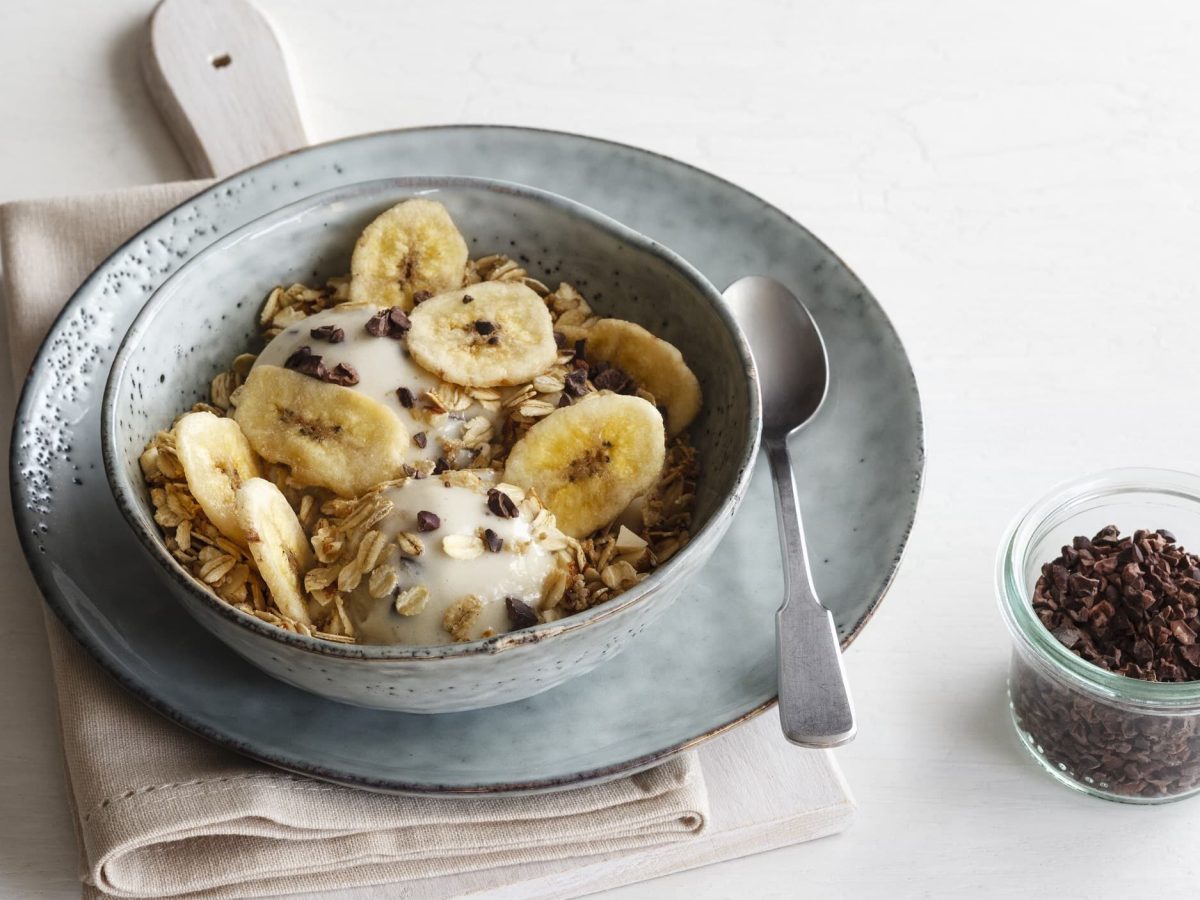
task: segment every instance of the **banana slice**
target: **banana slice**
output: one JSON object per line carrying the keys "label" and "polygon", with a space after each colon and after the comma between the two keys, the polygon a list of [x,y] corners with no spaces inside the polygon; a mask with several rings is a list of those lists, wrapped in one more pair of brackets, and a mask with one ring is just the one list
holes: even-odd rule
{"label": "banana slice", "polygon": [[436,294],[459,287],[463,283],[468,256],[467,246],[442,203],[423,199],[410,199],[390,208],[370,223],[357,240],[351,259],[350,297],[352,301],[371,303],[381,307],[401,306],[406,312],[413,307],[413,294],[420,291]]}
{"label": "banana slice", "polygon": [[260,467],[251,446],[236,421],[204,411],[186,414],[177,422],[174,430],[177,454],[189,488],[208,518],[223,535],[242,546],[246,546],[246,538],[236,516],[235,494],[244,481],[260,476]]}
{"label": "banana slice", "polygon": [[353,389],[323,382],[279,366],[256,365],[239,392],[234,417],[254,449],[265,459],[288,465],[294,478],[303,485],[326,487],[345,497],[356,496],[380,483],[400,476],[410,438],[400,419],[381,403]]}
{"label": "banana slice", "polygon": [[582,538],[615,519],[632,500],[649,489],[659,478],[665,459],[665,436],[662,416],[653,405],[638,397],[604,393],[591,394],[571,406],[560,408],[538,422],[515,444],[508,457],[504,480],[520,487],[534,489],[548,509],[555,515],[559,528],[572,537]]}
{"label": "banana slice", "polygon": [[241,485],[236,494],[236,512],[238,520],[247,538],[251,555],[278,608],[288,616],[305,624],[311,624],[303,593],[303,575],[313,564],[312,550],[299,520],[283,494],[273,483],[261,478],[252,478]]}
{"label": "banana slice", "polygon": [[673,438],[691,423],[701,408],[701,390],[698,380],[676,347],[634,323],[618,319],[601,319],[587,330],[585,356],[590,360],[602,361],[622,369],[655,398],[656,403],[664,409],[668,434]]}
{"label": "banana slice", "polygon": [[448,382],[469,387],[489,387],[520,384],[543,372],[554,363],[557,353],[551,317],[544,300],[522,283],[486,282],[465,289],[442,294],[420,304],[411,314],[412,326],[407,339],[409,352],[419,364]]}

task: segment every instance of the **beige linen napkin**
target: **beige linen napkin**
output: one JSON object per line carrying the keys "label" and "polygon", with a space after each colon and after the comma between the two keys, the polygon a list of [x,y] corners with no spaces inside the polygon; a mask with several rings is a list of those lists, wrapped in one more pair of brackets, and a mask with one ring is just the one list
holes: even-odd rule
{"label": "beige linen napkin", "polygon": [[[648,772],[599,786],[535,797],[451,799],[388,797],[317,782],[250,762],[178,728],[123,693],[72,640],[51,612],[46,614],[71,800],[81,847],[81,876],[93,894],[126,897],[235,897],[282,894],[394,882],[409,882],[424,897],[456,895],[455,873],[658,846],[688,839],[704,831],[709,812],[705,784],[693,753]],[[103,257],[142,225],[205,186],[197,181],[80,198],[0,205],[0,246],[15,379],[19,385],[43,334],[72,291]]]}

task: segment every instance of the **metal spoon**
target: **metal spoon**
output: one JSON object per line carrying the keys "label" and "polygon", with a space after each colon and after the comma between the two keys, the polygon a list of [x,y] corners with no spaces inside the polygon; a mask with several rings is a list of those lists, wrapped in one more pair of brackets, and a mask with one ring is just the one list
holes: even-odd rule
{"label": "metal spoon", "polygon": [[856,727],[833,616],[818,600],[811,579],[796,488],[787,447],[787,437],[811,420],[825,400],[828,383],[828,365],[824,344],[815,322],[803,304],[782,284],[763,276],[747,276],[735,282],[723,294],[747,338],[758,370],[763,409],[763,440],[776,488],[776,505],[784,559],[785,597],[776,617],[779,660],[779,703],[782,729],[788,741],[803,747],[826,748],[843,745],[854,738]]}

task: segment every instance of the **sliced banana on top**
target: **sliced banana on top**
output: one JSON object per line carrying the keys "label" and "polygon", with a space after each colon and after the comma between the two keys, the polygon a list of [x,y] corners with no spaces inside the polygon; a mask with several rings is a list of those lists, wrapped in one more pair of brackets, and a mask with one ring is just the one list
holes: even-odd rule
{"label": "sliced banana on top", "polygon": [[623,370],[655,398],[656,403],[665,410],[666,424],[669,436],[674,437],[686,428],[700,411],[702,399],[699,381],[676,347],[633,322],[609,318],[597,322],[586,331],[585,356],[590,360],[600,360]]}
{"label": "sliced banana on top", "polygon": [[254,449],[265,459],[288,465],[295,480],[304,485],[326,487],[345,497],[358,496],[377,484],[401,476],[410,438],[399,418],[381,403],[349,388],[327,383],[280,366],[256,365],[238,394],[234,417]]}
{"label": "sliced banana on top", "polygon": [[580,539],[613,520],[638,496],[647,491],[659,479],[665,458],[665,436],[662,416],[653,405],[638,397],[605,393],[590,394],[572,405],[560,408],[538,422],[511,448],[503,480],[521,487],[534,489],[547,508],[555,515],[560,530]]}
{"label": "sliced banana on top", "polygon": [[177,454],[190,490],[208,518],[223,535],[242,546],[246,546],[246,539],[236,513],[235,494],[244,481],[260,476],[260,468],[253,450],[237,423],[231,419],[219,417],[209,411],[188,413],[177,421],[174,429]]}
{"label": "sliced banana on top", "polygon": [[459,287],[463,283],[468,256],[466,243],[443,205],[437,201],[415,198],[403,202],[387,210],[370,223],[359,237],[352,254],[350,294],[351,301],[371,303],[381,307],[401,306],[406,312],[413,307],[413,294],[422,291],[436,294]]}
{"label": "sliced banana on top", "polygon": [[248,547],[261,577],[266,584],[277,607],[289,617],[305,624],[311,624],[303,589],[303,575],[313,564],[313,553],[299,519],[280,490],[271,482],[261,478],[252,478],[241,485],[236,494],[236,512],[238,520],[248,540]]}
{"label": "sliced banana on top", "polygon": [[469,387],[489,387],[520,384],[543,372],[554,363],[557,353],[551,316],[542,298],[524,284],[504,282],[484,282],[465,289],[442,294],[422,303],[413,310],[407,341],[409,352],[419,364],[448,382]]}

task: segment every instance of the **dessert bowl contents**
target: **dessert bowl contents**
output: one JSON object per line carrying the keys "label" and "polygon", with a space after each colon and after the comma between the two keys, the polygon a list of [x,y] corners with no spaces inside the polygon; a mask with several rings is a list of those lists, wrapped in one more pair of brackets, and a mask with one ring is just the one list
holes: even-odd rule
{"label": "dessert bowl contents", "polygon": [[700,385],[678,349],[635,323],[599,317],[581,294],[565,282],[552,291],[506,255],[468,260],[467,244],[440,202],[411,198],[382,213],[362,232],[351,258],[349,278],[334,278],[322,287],[276,287],[259,316],[264,347],[246,347],[212,383],[208,398],[152,438],[140,462],[168,551],[220,599],[280,628],[336,642],[432,645],[480,639],[584,611],[634,586],[688,541],[698,470],[686,429],[701,409]]}

